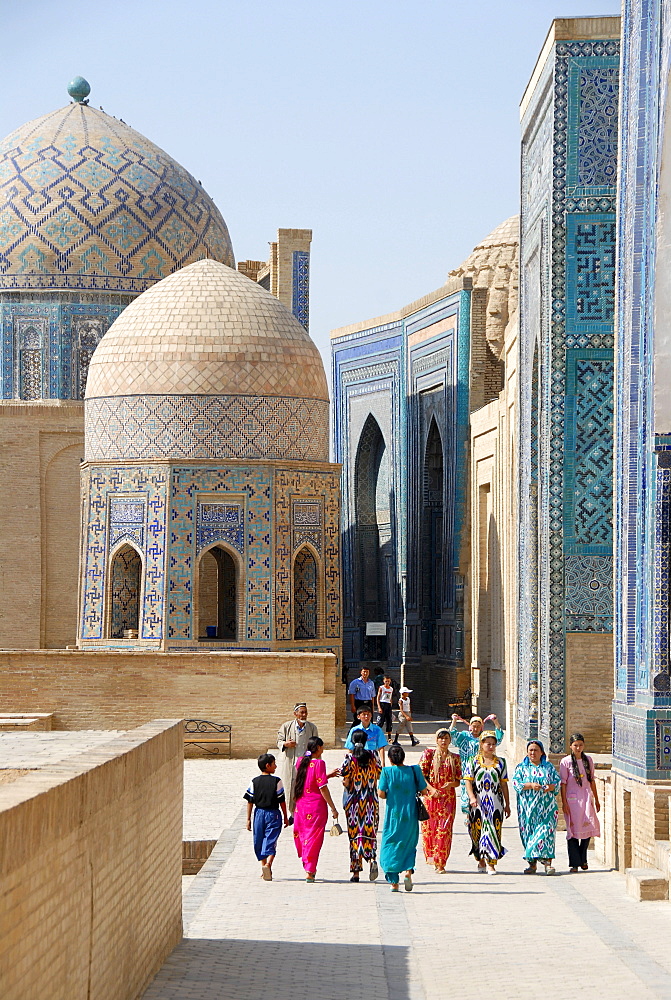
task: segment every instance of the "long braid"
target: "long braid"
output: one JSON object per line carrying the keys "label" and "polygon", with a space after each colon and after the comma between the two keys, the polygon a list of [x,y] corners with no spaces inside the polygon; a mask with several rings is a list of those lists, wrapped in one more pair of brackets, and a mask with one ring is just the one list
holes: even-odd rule
{"label": "long braid", "polygon": [[[578,766],[578,762],[572,750],[571,751],[571,760],[573,776],[578,785],[582,787],[582,778]],[[585,771],[585,775],[590,786],[592,782],[592,773],[589,759],[583,750],[581,756]],[[570,736],[570,745],[579,740],[584,743],[584,737],[579,733],[575,733]]]}
{"label": "long braid", "polygon": [[579,786],[582,786],[582,777],[579,770],[577,760],[572,750],[571,752],[571,757],[572,769],[574,778]]}

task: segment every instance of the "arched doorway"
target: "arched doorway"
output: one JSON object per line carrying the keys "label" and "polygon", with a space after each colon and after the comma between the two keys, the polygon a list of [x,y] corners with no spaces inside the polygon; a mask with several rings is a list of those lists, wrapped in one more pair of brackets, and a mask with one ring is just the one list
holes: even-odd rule
{"label": "arched doorway", "polygon": [[[355,481],[357,605],[356,611],[359,624],[365,628],[366,622],[390,622],[390,579],[392,571],[392,542],[390,466],[388,452],[380,427],[374,416],[369,414],[360,436],[355,465]],[[362,660],[385,660],[387,656],[387,636],[368,636],[362,634]]]}
{"label": "arched doorway", "polygon": [[422,630],[422,653],[434,655],[437,651],[437,624],[442,612],[443,551],[444,464],[443,447],[436,420],[432,417],[426,441],[423,471],[422,498],[421,582]]}
{"label": "arched doorway", "polygon": [[220,546],[216,546],[203,553],[199,561],[198,574],[198,610],[199,638],[204,639],[208,638],[229,641],[237,641],[237,575],[236,564],[231,554]]}
{"label": "arched doorway", "polygon": [[293,605],[294,639],[298,640],[317,639],[318,605],[317,574],[317,563],[312,553],[307,547],[303,547],[297,554],[294,562],[293,587]]}
{"label": "arched doorway", "polygon": [[138,551],[131,545],[125,544],[118,549],[113,558],[111,569],[111,595],[110,634],[113,639],[136,638],[139,631],[142,581],[142,559]]}

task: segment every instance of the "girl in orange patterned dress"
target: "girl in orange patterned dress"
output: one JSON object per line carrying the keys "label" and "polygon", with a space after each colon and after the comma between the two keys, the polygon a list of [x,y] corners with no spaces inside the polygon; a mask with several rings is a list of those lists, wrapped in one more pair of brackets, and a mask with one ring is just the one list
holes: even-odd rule
{"label": "girl in orange patterned dress", "polygon": [[427,863],[433,863],[438,874],[445,874],[445,866],[451,850],[453,824],[456,810],[456,796],[455,789],[459,787],[461,778],[461,764],[459,755],[451,753],[449,749],[451,739],[449,729],[442,728],[436,734],[436,747],[425,749],[418,763],[429,787],[429,794],[423,798],[430,818],[422,824],[422,835],[424,852]]}

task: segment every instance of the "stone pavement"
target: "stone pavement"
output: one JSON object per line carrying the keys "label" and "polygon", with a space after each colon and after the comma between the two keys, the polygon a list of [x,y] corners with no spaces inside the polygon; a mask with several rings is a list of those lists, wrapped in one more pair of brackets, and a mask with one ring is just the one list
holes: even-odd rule
{"label": "stone pavement", "polygon": [[[189,882],[184,898],[185,937],[146,992],[145,1000],[354,1000],[365,995],[380,1000],[415,1000],[486,995],[502,1000],[560,1000],[579,994],[595,1000],[671,998],[671,903],[636,903],[625,895],[623,877],[601,869],[590,857],[590,872],[568,876],[564,836],[558,835],[557,877],[526,876],[514,815],[505,825],[504,843],[509,850],[497,876],[477,876],[461,818],[458,814],[448,876],[437,876],[418,855],[415,891],[392,895],[385,882],[349,884],[347,837],[325,839],[316,884],[306,885],[289,830],[281,836],[273,883],[262,882],[244,821],[243,792],[256,767],[254,761],[187,761],[186,766],[186,804],[192,836],[204,835],[197,823],[213,825],[222,820],[223,832],[207,865]],[[324,754],[329,770],[342,759],[339,750]],[[330,782],[334,798],[339,799],[337,779]]]}

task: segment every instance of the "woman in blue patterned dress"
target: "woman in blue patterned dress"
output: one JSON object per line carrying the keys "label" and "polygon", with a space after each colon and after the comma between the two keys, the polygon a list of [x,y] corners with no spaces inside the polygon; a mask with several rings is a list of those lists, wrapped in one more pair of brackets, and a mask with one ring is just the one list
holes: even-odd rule
{"label": "woman in blue patterned dress", "polygon": [[520,835],[525,849],[524,856],[529,862],[524,874],[536,874],[538,860],[543,863],[546,875],[553,875],[555,871],[552,862],[555,856],[555,839],[558,812],[556,796],[560,786],[560,775],[546,756],[543,745],[540,741],[532,740],[527,743],[527,756],[516,768],[513,777],[513,784],[517,794],[517,806]]}
{"label": "woman in blue patterned dress", "polygon": [[495,732],[487,731],[480,736],[480,751],[466,763],[463,774],[469,802],[468,828],[472,844],[471,852],[478,861],[478,872],[483,873],[489,870],[490,874],[496,874],[496,863],[505,853],[502,843],[502,831],[503,817],[510,817],[510,811],[506,761],[496,755],[497,740]]}

